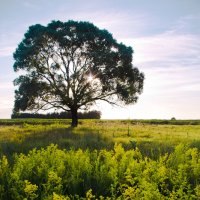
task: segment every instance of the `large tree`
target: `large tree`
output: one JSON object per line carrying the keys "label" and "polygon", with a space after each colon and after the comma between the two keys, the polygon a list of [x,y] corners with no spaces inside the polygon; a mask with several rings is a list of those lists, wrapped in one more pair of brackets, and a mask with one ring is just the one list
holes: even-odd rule
{"label": "large tree", "polygon": [[21,75],[13,81],[18,88],[15,92],[15,99],[14,112],[29,110],[36,110],[34,111],[53,109],[51,108],[61,109],[65,111],[71,111],[72,117],[72,127],[78,126],[77,110],[87,108],[99,100],[105,101],[111,104],[132,104],[136,102],[143,88],[144,75],[137,68],[132,66],[132,56],[133,52],[132,48],[116,41],[108,31],[100,29],[88,22],[81,22],[71,21],[65,22],[57,21],[53,21],[46,26],[38,24],[30,26],[22,41],[18,46],[14,54],[15,63],[14,64],[14,71],[22,70]]}

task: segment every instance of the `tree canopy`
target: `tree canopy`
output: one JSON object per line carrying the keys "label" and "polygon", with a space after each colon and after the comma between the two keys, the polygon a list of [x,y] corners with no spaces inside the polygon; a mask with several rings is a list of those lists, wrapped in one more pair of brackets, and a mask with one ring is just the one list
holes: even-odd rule
{"label": "tree canopy", "polygon": [[72,117],[72,126],[77,126],[78,122],[77,113],[78,109],[86,109],[99,100],[105,101],[111,104],[132,104],[136,102],[143,89],[144,74],[139,71],[132,63],[132,56],[133,52],[132,48],[117,42],[107,30],[102,30],[98,28],[91,23],[87,22],[67,21],[68,22],[53,21],[46,26],[38,24],[30,26],[22,41],[18,46],[14,54],[15,63],[14,64],[14,71],[22,70],[23,74],[13,81],[18,88],[15,92],[15,99],[14,112],[29,110],[48,110],[54,108],[66,111],[71,111]]}

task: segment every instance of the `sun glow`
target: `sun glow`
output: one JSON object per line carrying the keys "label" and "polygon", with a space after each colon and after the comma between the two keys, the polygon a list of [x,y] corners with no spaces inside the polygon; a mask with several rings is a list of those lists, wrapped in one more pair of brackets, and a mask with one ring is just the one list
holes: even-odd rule
{"label": "sun glow", "polygon": [[94,76],[91,74],[89,74],[87,78],[88,82],[92,82],[94,80]]}

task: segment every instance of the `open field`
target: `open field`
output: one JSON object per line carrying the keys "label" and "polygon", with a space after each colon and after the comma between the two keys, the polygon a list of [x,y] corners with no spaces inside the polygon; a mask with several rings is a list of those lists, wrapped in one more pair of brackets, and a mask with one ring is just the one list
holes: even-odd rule
{"label": "open field", "polygon": [[[168,121],[164,120],[80,120],[80,125],[75,129],[70,128],[70,120],[48,120],[26,119],[18,120],[0,120],[0,152],[1,156],[0,167],[0,199],[96,199],[200,199],[200,121],[182,120],[172,120]],[[31,150],[34,148],[38,150]]]}
{"label": "open field", "polygon": [[[163,121],[159,120],[125,121],[127,120],[80,120],[80,124],[77,128],[71,129],[70,124],[70,120],[58,120],[19,119],[15,120],[1,120],[0,133],[1,154],[11,155],[14,153],[26,153],[33,148],[39,148],[48,146],[52,143],[57,144],[60,148],[71,149],[91,149],[89,150],[98,149],[113,149],[115,143],[121,143],[125,149],[130,149],[138,147],[144,155],[155,158],[161,154],[172,151],[176,145],[183,143],[188,144],[192,147],[196,147],[200,149],[200,125],[187,125],[190,124],[198,124],[200,121],[166,121],[165,125]],[[184,125],[173,125],[175,123]]]}

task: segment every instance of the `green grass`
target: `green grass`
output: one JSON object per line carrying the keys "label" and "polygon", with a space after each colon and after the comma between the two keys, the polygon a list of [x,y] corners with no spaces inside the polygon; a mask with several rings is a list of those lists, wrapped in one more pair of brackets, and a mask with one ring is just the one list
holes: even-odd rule
{"label": "green grass", "polygon": [[71,129],[70,124],[70,120],[20,119],[15,120],[0,120],[0,200],[9,199],[19,200],[24,199],[60,200],[79,199],[120,199],[196,199],[200,199],[200,125],[198,120],[193,121],[163,120],[80,120],[79,127]]}
{"label": "green grass", "polygon": [[[121,123],[128,124],[126,123],[137,124],[160,124],[164,125],[168,124],[175,125],[200,125],[200,120],[165,120],[159,119],[141,120],[100,120],[96,119],[98,120],[79,120],[80,124],[81,123],[85,121],[91,121],[103,124],[104,123],[112,122],[113,123]],[[45,125],[56,123],[66,124],[70,124],[72,120],[68,119],[47,119],[25,118],[23,119],[0,119],[0,125],[21,125],[25,123],[39,125],[37,124],[41,124]]]}
{"label": "green grass", "polygon": [[14,153],[26,153],[33,148],[39,148],[48,146],[52,143],[57,144],[60,148],[71,149],[88,149],[93,150],[108,149],[106,150],[112,149],[115,143],[121,143],[125,149],[132,149],[137,147],[141,150],[142,154],[156,159],[161,154],[168,152],[172,152],[175,146],[181,143],[186,143],[193,147],[200,148],[200,125],[187,125],[197,123],[197,121],[181,121],[181,125],[173,125],[172,122],[177,120],[167,121],[164,125],[162,120],[116,120],[80,120],[80,124],[77,128],[71,129],[70,124],[70,120],[60,120],[18,119],[16,120],[1,120],[0,133],[0,146],[1,154],[10,156]]}

